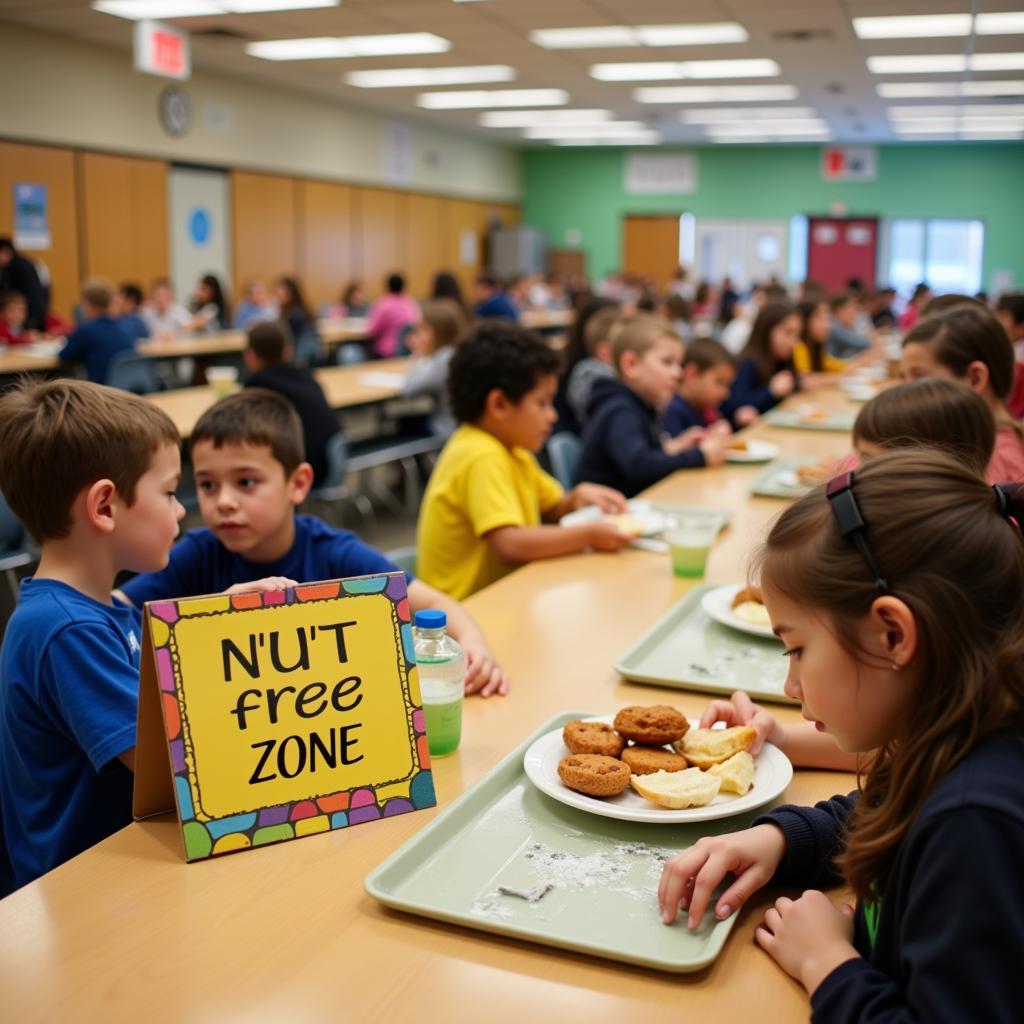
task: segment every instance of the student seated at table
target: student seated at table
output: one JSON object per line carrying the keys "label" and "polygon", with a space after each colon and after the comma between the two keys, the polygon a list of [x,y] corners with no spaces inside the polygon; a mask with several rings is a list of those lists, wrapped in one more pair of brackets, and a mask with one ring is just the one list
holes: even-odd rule
{"label": "student seated at table", "polygon": [[[1020,951],[1024,949],[1020,860],[1024,841],[1024,557],[1022,487],[996,490],[952,457],[933,450],[892,452],[873,460],[830,494],[818,488],[781,513],[756,560],[770,617],[790,656],[785,692],[845,753],[864,757],[859,790],[808,806],[775,807],[744,831],[704,838],[666,864],[659,887],[659,908],[667,925],[683,910],[690,928],[699,928],[707,913],[725,920],[769,882],[794,892],[773,902],[755,932],[755,941],[809,992],[814,1021],[1016,1021],[1020,1016]],[[838,906],[820,890],[842,884],[852,889],[857,907]]]}
{"label": "student seated at table", "polygon": [[801,320],[795,306],[782,302],[769,302],[761,309],[753,325],[747,345],[740,354],[736,377],[729,398],[722,404],[722,412],[738,427],[748,426],[800,386],[794,362],[794,352],[800,337]]}
{"label": "student seated at table", "polygon": [[141,315],[149,330],[149,336],[154,339],[165,340],[177,337],[188,332],[192,328],[193,318],[186,308],[175,301],[171,282],[166,278],[157,278],[151,285],[149,302],[142,307]]}
{"label": "student seated at table", "polygon": [[275,320],[278,316],[277,306],[270,302],[266,287],[263,282],[256,279],[250,279],[245,282],[242,301],[236,306],[232,325],[236,328],[247,328],[258,322]]}
{"label": "student seated at table", "polygon": [[565,390],[566,401],[579,425],[585,422],[594,385],[600,378],[614,378],[615,374],[611,352],[611,336],[621,316],[619,308],[613,305],[599,310],[586,321],[582,331],[586,357],[579,361],[571,368]]}
{"label": "student seated at table", "polygon": [[116,576],[124,570],[148,572],[164,567],[184,511],[174,497],[180,471],[178,430],[166,414],[144,399],[87,382],[65,379],[23,382],[0,397],[0,485],[11,508],[42,548],[35,576],[22,580],[18,606],[8,624],[0,657],[0,805],[4,836],[18,885],[25,884],[130,823],[142,624],[136,610],[110,597]]}
{"label": "student seated at table", "polygon": [[74,330],[59,353],[58,358],[61,363],[83,363],[89,379],[95,383],[106,384],[110,364],[116,353],[134,350],[134,341],[110,314],[113,295],[112,288],[106,281],[91,279],[83,283],[80,301],[85,321]]}
{"label": "student seated at table", "polygon": [[360,280],[352,280],[347,283],[341,296],[340,307],[337,315],[341,317],[349,317],[358,318],[367,316],[371,307]]}
{"label": "student seated at table", "polygon": [[681,384],[662,416],[662,429],[669,437],[675,437],[692,428],[705,428],[717,423],[729,424],[723,418],[719,408],[729,395],[736,371],[733,357],[724,346],[710,338],[700,338],[692,341],[686,347],[683,359]]}
{"label": "student seated at table", "polygon": [[482,319],[501,319],[517,321],[519,316],[519,310],[507,293],[504,284],[494,275],[485,273],[478,276],[474,286],[474,315]]}
{"label": "student seated at table", "polygon": [[553,402],[561,359],[538,334],[501,320],[480,323],[457,348],[450,365],[449,385],[453,414],[460,425],[446,444],[426,488],[417,528],[418,568],[423,578],[436,588],[461,600],[529,561],[574,553],[585,549],[618,550],[632,540],[611,523],[601,520],[565,528],[555,525],[568,511],[594,504],[606,512],[624,512],[624,496],[605,487],[582,483],[566,494],[556,480],[540,468],[535,457],[549,435],[556,418]]}
{"label": "student seated at table", "polygon": [[963,380],[983,398],[994,416],[996,427],[995,448],[985,477],[992,483],[1024,480],[1024,433],[1020,424],[1011,417],[1006,404],[1012,389],[1015,371],[1013,347],[1003,327],[991,312],[979,305],[960,306],[924,319],[902,339],[901,370],[906,379],[937,376]]}
{"label": "student seated at table", "polygon": [[287,323],[292,337],[296,341],[309,332],[317,330],[314,321],[300,283],[296,277],[283,276],[274,284],[274,302],[278,309],[279,317]]}
{"label": "student seated at table", "polygon": [[829,301],[806,300],[798,303],[797,308],[801,320],[800,339],[794,348],[793,357],[794,366],[804,382],[814,378],[809,375],[843,373],[848,367],[845,361],[831,354],[828,349],[828,343],[832,330],[832,310]]}
{"label": "student seated at table", "polygon": [[702,426],[665,439],[661,435],[660,419],[680,385],[683,344],[666,322],[652,316],[638,316],[622,322],[611,337],[612,357],[617,376],[596,380],[582,437],[583,443],[578,470],[579,477],[614,488],[631,497],[677,470],[720,464],[724,460],[729,431],[723,428],[706,429]]}
{"label": "student seated at table", "polygon": [[118,324],[127,335],[135,342],[149,337],[149,328],[141,314],[142,296],[141,288],[137,284],[126,282],[120,285],[115,293],[112,305],[112,312]]}
{"label": "student seated at table", "polygon": [[832,319],[830,331],[825,344],[828,353],[838,359],[847,360],[860,355],[871,349],[872,339],[858,330],[858,321],[861,309],[860,302],[856,294],[848,291],[833,296],[829,303]]}
{"label": "student seated at table", "polygon": [[421,319],[408,334],[407,344],[413,354],[400,391],[404,397],[429,396],[435,401],[435,410],[427,417],[404,417],[403,430],[418,429],[423,433],[441,437],[448,437],[456,428],[448,393],[448,370],[456,345],[464,335],[468,325],[462,309],[452,299],[424,300],[421,306]]}
{"label": "student seated at table", "polygon": [[322,483],[327,473],[327,442],[341,429],[338,416],[330,406],[321,387],[310,370],[293,362],[294,348],[285,323],[264,321],[257,323],[249,329],[243,357],[249,373],[245,381],[246,388],[264,388],[281,395],[291,403],[301,420],[306,458],[313,470],[313,484]]}
{"label": "student seated at table", "polygon": [[367,325],[367,334],[372,340],[373,353],[380,358],[390,358],[399,354],[399,337],[402,331],[417,322],[420,316],[420,310],[417,302],[405,293],[406,279],[400,274],[395,273],[387,277],[387,293],[376,301],[371,308]]}
{"label": "student seated at table", "polygon": [[36,341],[40,336],[38,331],[26,329],[28,311],[25,297],[17,292],[10,291],[0,294],[0,344],[13,345],[27,344]]}
{"label": "student seated at table", "polygon": [[214,274],[206,274],[199,281],[191,305],[193,316],[193,328],[196,332],[211,334],[228,328],[231,323],[230,308],[219,280]]}
{"label": "student seated at table", "polygon": [[[396,571],[396,566],[349,531],[337,529],[312,516],[294,514],[311,489],[312,469],[304,457],[302,426],[297,414],[286,399],[265,389],[246,389],[220,401],[200,417],[190,439],[191,457],[204,527],[190,531],[172,548],[167,568],[135,577],[123,586],[123,593],[136,607],[159,598],[174,599],[223,591],[231,587],[254,589]],[[507,692],[505,677],[474,620],[458,603],[418,578],[409,581],[408,591],[411,610],[434,608],[447,612],[450,632],[466,651],[465,692],[486,695]]]}

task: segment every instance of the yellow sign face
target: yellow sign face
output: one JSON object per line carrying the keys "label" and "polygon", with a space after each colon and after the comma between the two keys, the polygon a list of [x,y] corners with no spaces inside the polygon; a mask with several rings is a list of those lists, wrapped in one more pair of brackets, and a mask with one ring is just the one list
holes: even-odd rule
{"label": "yellow sign face", "polygon": [[404,576],[396,574],[297,587],[294,591],[214,597],[148,605],[149,636],[161,698],[177,803],[189,859],[341,827],[435,803],[416,676]]}

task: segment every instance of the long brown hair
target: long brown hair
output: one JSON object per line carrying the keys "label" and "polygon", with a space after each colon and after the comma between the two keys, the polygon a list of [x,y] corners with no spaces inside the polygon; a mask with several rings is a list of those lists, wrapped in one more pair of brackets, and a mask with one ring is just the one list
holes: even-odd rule
{"label": "long brown hair", "polygon": [[852,434],[855,442],[867,441],[885,448],[900,448],[924,446],[945,450],[983,477],[994,450],[996,427],[992,412],[983,398],[964,383],[943,378],[923,378],[904,383],[881,392],[863,406],[855,421]]}
{"label": "long brown hair", "polygon": [[[941,778],[986,737],[1002,730],[1024,730],[1024,543],[1019,528],[1001,515],[995,493],[983,480],[949,455],[925,448],[884,454],[855,472],[854,495],[866,523],[869,548],[892,592],[912,609],[918,632],[918,647],[905,684],[914,686],[909,714],[894,726],[894,737],[872,756],[857,805],[848,823],[845,850],[836,863],[860,900],[878,900],[894,855],[919,810]],[[795,602],[824,611],[840,644],[859,664],[873,664],[872,656],[857,644],[856,629],[879,594],[861,554],[838,530],[823,486],[788,507],[774,525],[755,562],[763,581]],[[1024,487],[1011,493],[1011,513],[1024,522]]]}
{"label": "long brown hair", "polygon": [[810,371],[815,372],[822,372],[824,368],[825,342],[820,340],[813,339],[810,334],[810,322],[821,305],[829,305],[822,300],[801,300],[796,307],[801,319],[801,338],[808,352],[810,363]]}
{"label": "long brown hair", "polygon": [[468,329],[468,320],[460,306],[449,297],[439,299],[428,299],[421,302],[422,321],[431,329],[432,338],[430,346],[431,354],[441,349],[452,346],[462,338]]}
{"label": "long brown hair", "polygon": [[759,384],[765,387],[774,374],[783,370],[789,370],[796,378],[796,371],[792,356],[787,360],[779,360],[772,351],[771,336],[775,328],[788,317],[797,313],[796,307],[788,302],[767,302],[760,310],[753,324],[747,343],[739,358],[751,360],[757,371]]}

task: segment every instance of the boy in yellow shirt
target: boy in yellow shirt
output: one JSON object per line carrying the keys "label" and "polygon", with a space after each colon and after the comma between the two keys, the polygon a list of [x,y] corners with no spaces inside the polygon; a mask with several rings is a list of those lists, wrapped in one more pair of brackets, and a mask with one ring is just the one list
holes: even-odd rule
{"label": "boy in yellow shirt", "polygon": [[557,417],[553,405],[561,359],[537,334],[508,323],[496,321],[479,325],[459,346],[450,364],[449,385],[453,412],[460,425],[447,443],[430,478],[420,512],[417,535],[418,572],[425,582],[459,601],[505,575],[521,563],[593,549],[616,551],[633,539],[607,520],[565,528],[554,525],[569,511],[592,504],[611,514],[625,511],[625,499],[619,492],[594,484],[581,483],[566,494],[556,480],[540,468],[534,455],[544,444]]}

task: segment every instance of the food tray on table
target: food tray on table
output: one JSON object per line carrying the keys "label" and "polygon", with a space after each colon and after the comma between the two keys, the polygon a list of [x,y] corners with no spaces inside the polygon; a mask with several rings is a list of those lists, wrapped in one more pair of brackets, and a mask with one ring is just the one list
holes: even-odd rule
{"label": "food tray on table", "polygon": [[813,488],[813,484],[802,483],[797,475],[797,470],[804,466],[817,464],[819,460],[811,456],[784,456],[773,461],[763,468],[751,481],[750,490],[752,495],[793,499],[805,495]]}
{"label": "food tray on table", "polygon": [[728,695],[737,690],[744,690],[754,699],[785,703],[796,703],[782,693],[789,665],[781,655],[783,648],[779,641],[745,634],[713,620],[702,606],[702,598],[715,587],[703,585],[694,588],[676,604],[642,637],[615,662],[614,669],[629,680],[662,686]]}
{"label": "food tray on table", "polygon": [[852,429],[855,415],[847,411],[806,410],[796,409],[774,409],[764,415],[763,422],[773,427],[780,428],[849,433]]}
{"label": "food tray on table", "polygon": [[[601,817],[553,800],[531,784],[524,771],[524,754],[537,739],[575,719],[589,717],[592,712],[566,712],[548,721],[365,878],[366,891],[385,905],[418,915],[513,938],[671,972],[689,972],[704,968],[719,955],[736,917],[718,922],[709,914],[700,928],[691,933],[681,920],[669,928],[660,921],[656,891],[664,861],[703,836],[745,828],[758,812],[690,825],[639,823]],[[523,895],[506,895],[503,888]]]}

